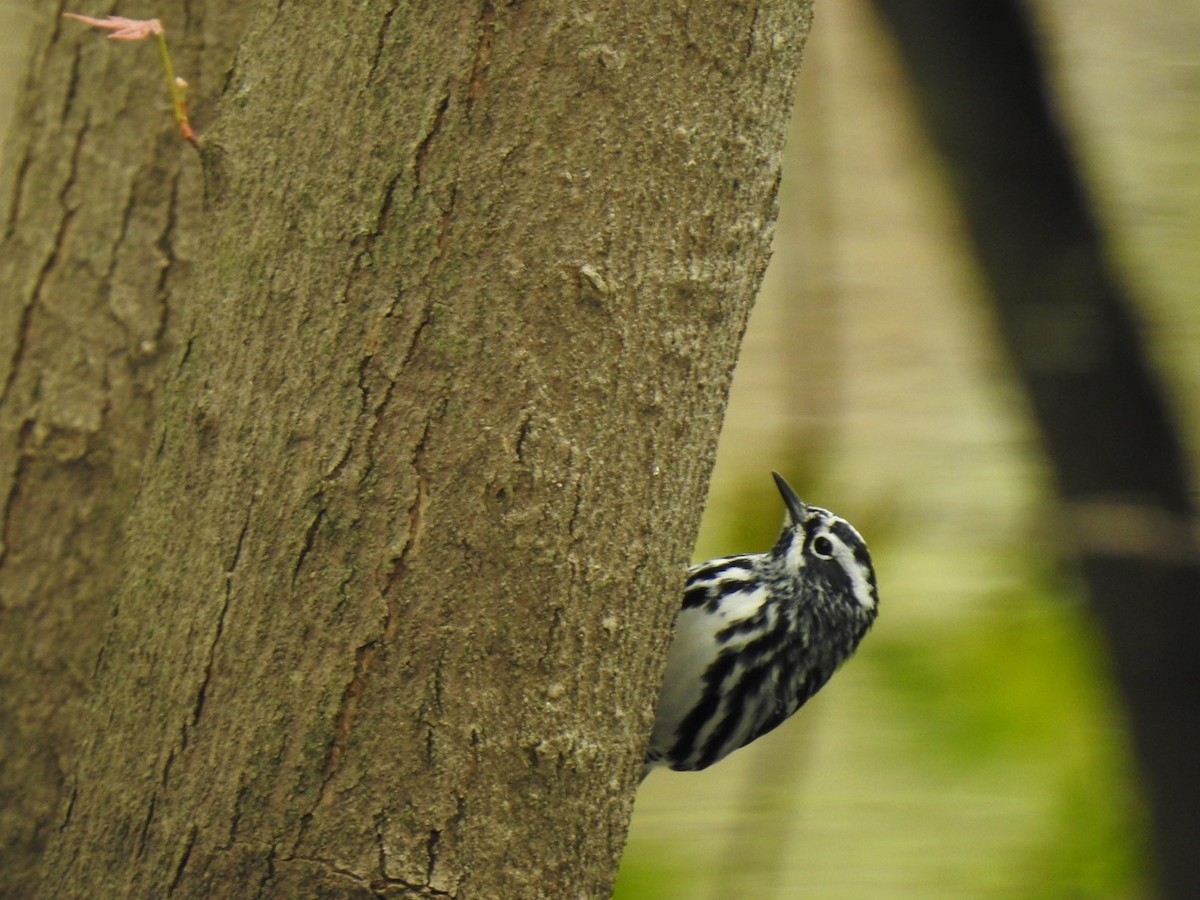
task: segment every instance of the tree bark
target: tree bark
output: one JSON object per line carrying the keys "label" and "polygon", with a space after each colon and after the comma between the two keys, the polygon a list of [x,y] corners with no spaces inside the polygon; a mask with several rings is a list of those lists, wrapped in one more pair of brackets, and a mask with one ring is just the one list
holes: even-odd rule
{"label": "tree bark", "polygon": [[1114,672],[1125,699],[1151,811],[1162,898],[1200,897],[1200,857],[1194,848],[1200,828],[1200,781],[1194,772],[1200,753],[1200,706],[1195,699],[1200,677],[1200,540],[1186,453],[1138,326],[1133,302],[1108,265],[1100,229],[1051,108],[1026,9],[1012,0],[971,3],[907,3],[902,0],[875,0],[894,32],[914,78],[925,117],[949,164],[1016,369],[1025,384],[1066,508],[1066,537],[1077,549],[1091,602],[1111,648]]}
{"label": "tree bark", "polygon": [[[48,144],[12,168],[9,231],[40,251],[3,275],[20,300],[6,324],[13,375],[3,411],[9,442],[5,567],[27,561],[25,602],[3,605],[25,647],[41,642],[47,617],[62,623],[50,643],[72,640],[80,617],[91,642],[55,662],[59,703],[31,717],[25,734],[45,761],[80,736],[43,869],[43,896],[382,896],[413,892],[466,896],[602,895],[610,889],[740,336],[767,258],[782,139],[809,8],[799,0],[736,4],[706,17],[677,5],[484,2],[472,6],[327,3],[319,20],[295,4],[246,4],[249,25],[207,129],[202,102],[192,108],[203,133],[202,174],[159,175],[131,137],[157,127],[97,109],[83,69],[50,72],[75,58],[74,43],[48,38],[33,77],[60,101],[34,106],[74,140],[42,134],[31,111],[18,140]],[[54,311],[125,300],[149,323],[103,353],[110,374],[84,369],[93,417],[40,455],[70,403],[38,391],[53,354],[34,350],[35,322],[70,342],[91,340],[89,319]],[[131,182],[160,188],[158,225],[140,195],[92,198],[84,161],[101,152]],[[68,266],[77,221],[110,218],[110,257]],[[92,554],[48,545],[55,498],[64,498],[82,548],[94,530],[105,537]],[[145,331],[161,364],[129,398],[112,388],[112,370],[136,369]],[[88,560],[87,591],[46,581],[57,560]],[[101,118],[133,144],[88,149]],[[56,779],[37,772],[42,835]],[[78,58],[105,60],[130,50],[94,41]],[[28,199],[36,189],[55,201],[41,222]],[[202,222],[171,212],[204,197]],[[180,150],[162,135],[152,149],[173,159]],[[110,450],[124,415],[131,436]],[[5,653],[5,679],[22,663]],[[129,272],[88,282],[86,272]]]}
{"label": "tree bark", "polygon": [[[56,9],[37,6],[19,119],[3,152],[0,188],[0,557],[0,897],[32,897],[45,841],[53,831],[67,773],[74,767],[76,741],[121,566],[121,542],[156,409],[156,387],[163,361],[175,353],[180,289],[191,279],[202,190],[198,167],[164,113],[161,69],[152,46],[110,46],[75,23],[60,23]],[[191,80],[193,98],[202,109],[225,77],[241,26],[240,0],[215,0],[188,6],[163,10],[178,64]]]}

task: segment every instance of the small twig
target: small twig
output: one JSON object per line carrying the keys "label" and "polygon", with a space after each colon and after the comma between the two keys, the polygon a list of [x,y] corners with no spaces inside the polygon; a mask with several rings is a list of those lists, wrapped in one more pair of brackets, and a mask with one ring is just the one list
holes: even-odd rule
{"label": "small twig", "polygon": [[157,19],[138,20],[115,16],[97,18],[71,13],[63,13],[64,17],[79,21],[90,26],[109,31],[109,40],[138,41],[154,35],[157,40],[161,62],[167,79],[174,115],[183,138],[199,149],[200,142],[189,122],[186,96],[187,82],[183,79],[175,76],[161,21]]}

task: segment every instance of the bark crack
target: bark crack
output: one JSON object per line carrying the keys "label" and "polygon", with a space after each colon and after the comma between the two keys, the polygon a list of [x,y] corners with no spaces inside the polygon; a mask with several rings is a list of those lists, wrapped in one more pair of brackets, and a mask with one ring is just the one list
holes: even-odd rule
{"label": "bark crack", "polygon": [[[311,807],[301,818],[301,824],[292,848],[293,859],[317,810],[321,808],[329,788],[341,767],[357,718],[361,699],[366,689],[371,670],[380,651],[393,636],[399,616],[388,603],[381,634],[359,646],[355,651],[355,662],[353,675],[343,690],[337,711],[333,719],[333,733],[326,751],[320,785]],[[431,420],[427,420],[412,453],[412,466],[417,472],[416,490],[409,508],[409,527],[405,542],[394,559],[381,592],[386,597],[387,590],[403,568],[405,559],[417,544],[423,527],[424,510],[427,500],[424,479],[419,470],[419,462],[426,446]],[[392,384],[375,411],[375,424],[391,395]],[[368,448],[374,437],[373,432],[367,438]]]}
{"label": "bark crack", "polygon": [[[4,239],[7,241],[14,233],[23,203],[26,180],[36,155],[30,146],[26,145],[23,158],[17,171],[10,207],[7,213]],[[83,54],[76,53],[72,56],[71,67],[64,94],[61,118],[65,124],[70,107],[78,89]],[[68,188],[73,181],[77,170],[78,155],[83,138],[90,124],[90,120],[85,117],[84,127],[76,136],[74,151],[71,167],[68,173]],[[29,77],[24,86],[26,92],[31,92],[35,84],[37,65],[29,69]],[[56,19],[52,35],[52,41],[57,41],[62,19]]]}
{"label": "bark crack", "polygon": [[25,154],[17,168],[12,197],[6,220],[4,239],[5,243],[12,237],[16,229],[16,224],[23,199],[25,183],[31,167],[33,154],[28,145],[25,149]]}
{"label": "bark crack", "polygon": [[13,513],[24,477],[24,473],[29,461],[26,455],[19,452],[9,482],[9,489],[3,505],[0,523],[0,568],[4,564],[11,542],[10,535],[13,530]]}
{"label": "bark crack", "polygon": [[139,837],[136,855],[139,859],[144,855],[148,841],[149,832],[154,816],[158,793],[156,789],[150,798],[146,815],[139,833]]}
{"label": "bark crack", "polygon": [[397,892],[414,896],[437,897],[453,896],[445,891],[435,889],[426,884],[415,883],[393,878],[384,878],[372,880],[354,871],[325,859],[314,857],[293,855],[279,860],[282,863],[294,862],[305,863],[319,867],[327,875],[352,881],[359,889],[367,889],[372,897],[387,898],[396,896]]}
{"label": "bark crack", "polygon": [[374,639],[356,648],[354,674],[343,691],[335,721],[333,738],[327,750],[322,775],[322,782],[314,808],[320,807],[326,788],[339,768],[357,717],[360,700],[366,688],[368,674],[381,647],[380,639]]}
{"label": "bark crack", "polygon": [[376,220],[375,228],[369,239],[365,253],[369,253],[377,239],[383,234],[395,203],[395,196],[398,186],[403,178],[403,172],[396,174],[388,181]]}
{"label": "bark crack", "polygon": [[480,13],[480,34],[475,53],[469,80],[469,90],[467,102],[467,115],[470,116],[475,106],[486,94],[487,78],[493,57],[496,31],[496,12],[493,0],[484,0]]}
{"label": "bark crack", "polygon": [[438,850],[441,840],[441,830],[437,829],[431,829],[428,837],[426,849],[428,860],[426,876],[426,882],[431,884],[433,879],[438,857]]}
{"label": "bark crack", "polygon": [[59,826],[58,830],[60,833],[66,830],[71,820],[78,793],[78,787],[77,783],[72,783],[69,800],[62,821]]}
{"label": "bark crack", "polygon": [[407,370],[414,355],[424,330],[431,321],[433,313],[431,304],[426,304],[421,312],[421,316],[414,328],[407,348],[401,363],[401,371]]}
{"label": "bark crack", "polygon": [[272,844],[268,853],[266,861],[266,872],[260,881],[254,896],[256,899],[264,896],[267,888],[276,875],[276,871],[275,862],[278,855],[278,848],[276,844]]}
{"label": "bark crack", "polygon": [[167,329],[170,309],[168,302],[168,283],[175,260],[172,239],[178,223],[179,195],[181,175],[177,172],[173,178],[162,231],[156,241],[155,246],[162,255],[165,263],[161,269],[155,289],[155,297],[159,304],[160,313],[158,325],[154,334],[149,340],[153,343],[155,352],[160,344]]}
{"label": "bark crack", "polygon": [[[353,675],[344,689],[334,718],[333,733],[326,751],[320,785],[315,799],[309,810],[301,819],[301,824],[293,849],[293,855],[302,842],[309,823],[323,803],[328,790],[341,766],[357,719],[361,698],[366,689],[370,672],[380,651],[393,632],[396,618],[390,607],[385,616],[382,634],[359,646],[355,651],[355,662]],[[413,547],[420,529],[425,501],[423,481],[418,473],[417,491],[409,511],[410,521],[407,539],[394,563],[393,573]],[[429,430],[428,423],[414,452],[414,461],[422,450]],[[376,410],[376,415],[386,403],[386,399]]]}
{"label": "bark crack", "polygon": [[68,204],[68,194],[77,181],[81,154],[90,126],[90,117],[85,117],[83,124],[75,137],[69,172],[59,193],[59,203],[62,213],[47,256],[37,275],[28,302],[22,309],[17,325],[10,367],[0,390],[0,405],[5,404],[22,366],[23,359],[28,349],[33,313],[40,305],[41,296],[48,277],[57,264],[64,250],[67,231],[76,213]]}
{"label": "bark crack", "polygon": [[[426,480],[421,471],[421,460],[425,452],[432,420],[427,418],[422,433],[412,452],[410,464],[416,473],[416,490],[409,508],[409,526],[405,541],[398,553],[392,560],[382,588],[382,594],[386,598],[390,595],[394,586],[404,569],[408,555],[417,547],[424,528],[424,513],[428,500],[426,490]],[[389,602],[385,634],[390,635],[393,630],[393,623],[396,618]]]}
{"label": "bark crack", "polygon": [[[440,890],[432,887],[436,873],[443,833],[443,829],[431,829],[426,844],[426,849],[428,860],[425,889],[433,896],[451,896],[450,892]],[[458,829],[467,818],[466,798],[459,794],[456,798],[456,812],[447,824],[450,829]]]}
{"label": "bark crack", "polygon": [[385,52],[387,32],[390,28],[393,17],[398,7],[398,3],[394,3],[383,15],[377,35],[375,51],[372,56],[366,81],[367,84],[373,84],[377,74],[380,62]]}
{"label": "bark crack", "polygon": [[[130,189],[125,195],[118,228],[112,241],[108,265],[101,278],[99,290],[102,296],[107,296],[111,304],[112,281],[118,267],[120,251],[128,235],[128,230],[138,204],[135,190]],[[124,321],[114,314],[112,317],[123,330],[127,330]]]}
{"label": "bark crack", "polygon": [[384,820],[386,813],[381,813],[376,816],[375,825],[375,830],[376,842],[378,850],[378,861],[380,878],[388,879],[388,862],[386,846],[384,836]]}
{"label": "bark crack", "polygon": [[217,621],[215,632],[210,644],[203,678],[197,693],[192,712],[191,724],[193,728],[198,726],[206,700],[207,692],[212,679],[217,649],[225,627],[226,618],[232,601],[233,593],[232,589],[233,577],[242,553],[254,506],[253,500],[247,509],[232,557],[226,569],[224,577],[225,583],[224,599]]}
{"label": "bark crack", "polygon": [[192,851],[195,845],[198,833],[198,827],[193,825],[190,831],[189,837],[175,870],[172,880],[167,889],[167,895],[171,896],[180,884]]}
{"label": "bark crack", "polygon": [[448,84],[443,86],[443,94],[429,126],[416,145],[413,157],[414,182],[412,194],[414,200],[421,188],[425,175],[425,168],[433,141],[440,131],[447,111],[451,101],[451,96]]}
{"label": "bark crack", "polygon": [[216,649],[223,633],[226,617],[231,601],[232,593],[227,583],[223,605],[219,615],[215,632],[209,648],[203,679],[197,693],[192,712],[191,725],[194,728],[198,726],[206,700],[207,692],[212,676],[216,653]]}
{"label": "bark crack", "polygon": [[307,557],[312,551],[317,533],[327,517],[326,508],[321,508],[317,512],[306,531],[303,543],[292,572],[292,584],[295,585],[299,578],[301,570]]}

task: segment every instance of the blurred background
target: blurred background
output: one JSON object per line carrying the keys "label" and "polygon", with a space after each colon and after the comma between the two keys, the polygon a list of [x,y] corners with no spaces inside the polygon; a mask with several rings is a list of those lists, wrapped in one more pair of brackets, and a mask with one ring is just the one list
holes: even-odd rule
{"label": "blurred background", "polygon": [[[989,283],[979,266],[954,180],[928,133],[898,39],[867,0],[817,1],[785,162],[775,254],[743,345],[696,559],[766,549],[777,535],[782,509],[768,472],[778,468],[807,499],[850,518],[872,548],[880,585],[882,615],[857,655],[796,717],[752,746],[701,773],[654,772],[641,787],[617,890],[618,898],[1126,898],[1168,895],[1154,880],[1151,816],[1105,634],[1091,612],[1029,398],[1009,358]],[[1196,473],[1200,427],[1200,3],[1039,0],[1028,5],[1056,116],[1096,213],[1108,257],[1134,306],[1140,333]]]}
{"label": "blurred background", "polygon": [[[879,577],[882,616],[858,654],[802,712],[772,734],[701,774],[654,773],[641,788],[617,891],[618,898],[1131,898],[1155,896],[1153,817],[1108,639],[1093,613],[1055,490],[1055,474],[1027,393],[1006,348],[993,291],[979,264],[957,188],[919,113],[917,93],[894,36],[867,0],[818,0],[787,151],[774,259],[745,339],[696,559],[767,548],[777,534],[783,510],[768,472],[780,470],[806,499],[846,515],[869,540]],[[1200,16],[1200,4],[1163,0],[1030,0],[1037,45],[1050,84],[1052,105],[1099,223],[1104,248],[1136,314],[1137,327],[1194,473],[1200,448]],[[7,124],[30,16],[26,5],[0,1],[0,134]]]}

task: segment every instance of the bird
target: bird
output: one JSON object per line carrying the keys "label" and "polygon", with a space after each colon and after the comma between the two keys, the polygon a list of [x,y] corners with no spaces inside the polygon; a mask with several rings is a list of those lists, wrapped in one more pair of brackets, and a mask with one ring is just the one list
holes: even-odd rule
{"label": "bird", "polygon": [[874,569],[865,541],[849,522],[824,508],[805,504],[782,476],[772,473],[786,509],[783,531],[769,552],[716,558],[690,567],[668,657],[642,778],[657,766],[679,771],[701,771],[774,729],[807,702],[855,651],[877,617],[879,599]]}

